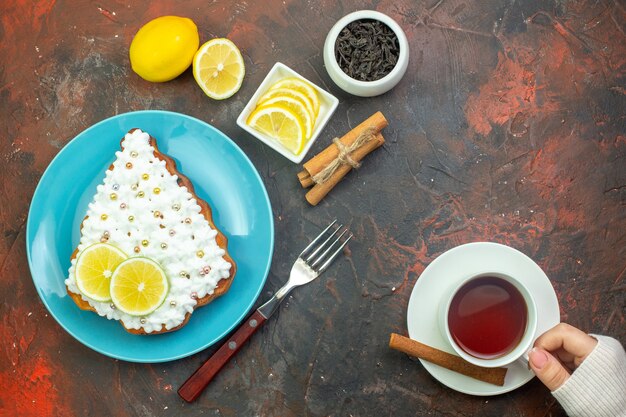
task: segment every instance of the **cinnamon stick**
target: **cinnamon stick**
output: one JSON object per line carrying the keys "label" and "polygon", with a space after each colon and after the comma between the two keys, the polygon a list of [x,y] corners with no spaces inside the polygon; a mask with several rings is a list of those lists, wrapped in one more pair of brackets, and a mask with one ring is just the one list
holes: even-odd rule
{"label": "cinnamon stick", "polygon": [[395,350],[398,350],[412,356],[420,358],[432,363],[453,371],[481,381],[500,386],[503,386],[507,368],[487,368],[474,365],[457,356],[426,345],[398,334],[392,333],[390,338],[389,347]]}
{"label": "cinnamon stick", "polygon": [[304,188],[308,188],[313,185],[314,185],[314,181],[313,180],[309,173],[305,170],[303,170],[297,174],[299,182],[300,182],[302,187]]}
{"label": "cinnamon stick", "polygon": [[[337,146],[332,144],[303,165],[304,170],[297,174],[303,188],[307,188],[314,184],[311,178],[321,171],[332,161],[336,159],[339,153]],[[389,124],[383,114],[379,111],[374,114],[340,138],[340,142],[347,147],[351,145],[362,132],[371,127],[375,132],[379,132]],[[351,155],[352,159],[356,159]]]}
{"label": "cinnamon stick", "polygon": [[[352,165],[344,164],[339,167],[330,177],[328,180],[323,183],[317,184],[305,195],[306,200],[313,206],[317,205],[334,187],[346,174],[352,170]],[[377,133],[372,139],[351,153],[350,156],[355,162],[359,162],[366,156],[375,149],[383,145],[385,141],[381,133]],[[337,148],[333,144],[332,147]]]}

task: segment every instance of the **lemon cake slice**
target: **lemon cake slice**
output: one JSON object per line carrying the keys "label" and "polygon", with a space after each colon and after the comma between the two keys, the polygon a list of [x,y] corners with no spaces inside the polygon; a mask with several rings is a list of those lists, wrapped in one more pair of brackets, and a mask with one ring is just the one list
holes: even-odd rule
{"label": "lemon cake slice", "polygon": [[177,330],[185,325],[196,308],[205,305],[229,289],[237,267],[227,251],[227,239],[214,225],[209,205],[197,196],[190,181],[177,171],[174,161],[159,151],[155,139],[139,129],[131,129],[121,141],[121,151],[116,152],[116,159],[106,172],[103,183],[97,186],[97,191],[82,223],[80,242],[72,255],[69,275],[65,282],[68,293],[81,309],[90,310],[108,319],[120,321],[127,331],[137,334],[154,334]]}

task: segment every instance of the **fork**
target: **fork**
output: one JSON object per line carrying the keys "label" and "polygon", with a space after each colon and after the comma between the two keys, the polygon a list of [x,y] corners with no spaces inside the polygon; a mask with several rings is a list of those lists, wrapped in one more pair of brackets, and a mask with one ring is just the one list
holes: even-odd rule
{"label": "fork", "polygon": [[216,352],[184,382],[178,391],[179,396],[188,402],[193,402],[228,361],[238,352],[241,347],[268,318],[277,311],[281,303],[294,288],[311,282],[325,271],[337,257],[353,235],[342,225],[334,226],[337,220],[334,220],[300,253],[291,270],[288,282],[274,294],[272,298],[258,308]]}

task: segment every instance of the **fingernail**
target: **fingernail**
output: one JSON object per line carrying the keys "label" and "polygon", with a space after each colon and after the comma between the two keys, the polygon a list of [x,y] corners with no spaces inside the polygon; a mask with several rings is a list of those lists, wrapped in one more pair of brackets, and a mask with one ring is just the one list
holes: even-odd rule
{"label": "fingernail", "polygon": [[534,348],[530,351],[529,355],[529,359],[533,366],[538,369],[542,369],[548,361],[549,360],[547,354],[543,351],[536,348]]}

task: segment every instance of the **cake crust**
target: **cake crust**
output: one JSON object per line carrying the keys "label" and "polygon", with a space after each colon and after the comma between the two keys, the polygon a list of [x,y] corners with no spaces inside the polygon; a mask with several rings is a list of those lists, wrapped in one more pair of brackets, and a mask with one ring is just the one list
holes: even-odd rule
{"label": "cake crust", "polygon": [[[167,171],[171,174],[178,177],[177,183],[180,187],[184,186],[200,206],[201,210],[200,214],[206,219],[212,229],[217,232],[215,239],[219,247],[226,252],[222,256],[225,261],[229,262],[231,266],[228,277],[220,279],[212,294],[196,299],[197,303],[194,307],[194,311],[198,308],[207,305],[216,298],[226,293],[230,288],[236,272],[236,265],[229,253],[227,249],[227,238],[217,227],[213,222],[212,211],[208,203],[199,197],[195,192],[192,182],[184,175],[178,171],[174,160],[159,150],[155,138],[150,135],[149,143],[154,149],[154,153],[155,157],[165,162]],[[119,320],[125,330],[132,334],[143,335],[151,335],[171,332],[179,329],[185,326],[188,322],[192,313],[187,312],[182,323],[170,329],[166,329],[165,324],[163,324],[161,330],[155,331],[148,333],[143,328],[137,329],[127,328],[123,320]],[[77,305],[80,309],[90,311],[97,312],[94,308],[78,294],[73,292],[66,286],[67,293]],[[74,260],[79,252],[77,247],[72,254],[70,260]],[[81,223],[81,234],[85,220],[90,216],[86,216]],[[124,138],[120,139],[120,148],[124,148],[123,144]],[[132,128],[128,133],[133,132],[139,128]],[[108,169],[113,170],[114,167],[112,163]]]}

